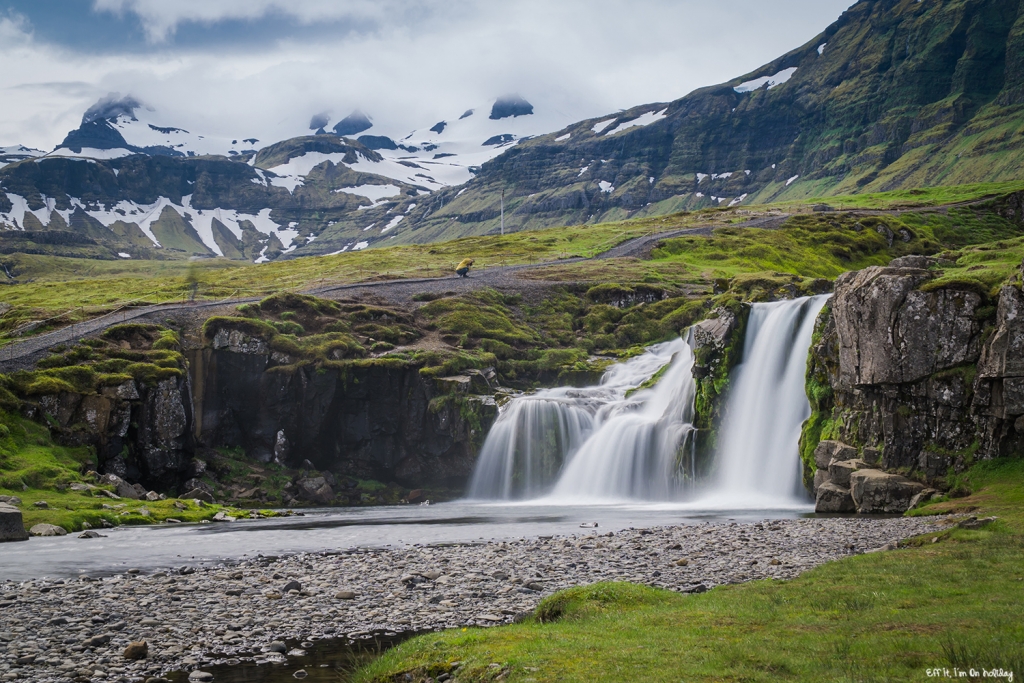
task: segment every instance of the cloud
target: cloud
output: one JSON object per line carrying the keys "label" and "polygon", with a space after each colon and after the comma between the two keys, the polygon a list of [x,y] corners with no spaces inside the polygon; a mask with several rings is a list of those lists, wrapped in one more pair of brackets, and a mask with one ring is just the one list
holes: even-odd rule
{"label": "cloud", "polygon": [[[322,111],[336,119],[358,108],[373,118],[375,133],[403,138],[409,131],[454,119],[471,107],[488,112],[495,97],[515,91],[527,99],[552,130],[572,122],[645,103],[673,100],[696,88],[742,75],[810,39],[837,17],[850,0],[734,0],[729,3],[709,3],[704,0],[647,0],[633,4],[614,0],[506,0],[501,3],[464,0],[289,1],[277,0],[94,0],[97,11],[137,16],[149,36],[166,41],[141,51],[99,54],[38,40],[25,21],[0,13],[0,102],[0,145],[22,144],[51,149],[80,122],[83,112],[108,93],[119,92],[146,103],[160,124],[239,139],[255,136],[265,143],[307,133],[312,118]],[[255,45],[243,40],[248,26],[222,23],[237,21],[270,22],[276,31],[272,39]],[[208,27],[209,42],[176,44],[174,32],[189,23]]]}
{"label": "cloud", "polygon": [[351,20],[379,22],[395,17],[396,13],[422,3],[381,0],[220,0],[213,2],[207,0],[95,0],[94,7],[97,11],[105,11],[120,14],[134,14],[140,19],[149,39],[154,42],[164,42],[184,23],[212,24],[225,21],[254,20],[273,14],[289,17],[302,24]]}

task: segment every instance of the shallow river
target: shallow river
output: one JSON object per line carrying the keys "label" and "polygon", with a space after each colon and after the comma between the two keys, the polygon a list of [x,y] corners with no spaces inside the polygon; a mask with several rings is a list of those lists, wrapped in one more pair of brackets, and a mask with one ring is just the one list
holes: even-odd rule
{"label": "shallow river", "polygon": [[100,530],[106,538],[82,539],[75,532],[64,537],[42,538],[0,545],[0,580],[23,580],[40,577],[100,576],[136,568],[141,570],[229,562],[256,555],[278,555],[359,547],[455,543],[581,533],[581,524],[598,523],[598,532],[723,520],[748,521],[799,517],[811,513],[813,506],[796,504],[778,509],[714,509],[696,504],[545,505],[536,503],[498,504],[461,501],[434,505],[305,510],[305,516],[194,525],[160,525]]}

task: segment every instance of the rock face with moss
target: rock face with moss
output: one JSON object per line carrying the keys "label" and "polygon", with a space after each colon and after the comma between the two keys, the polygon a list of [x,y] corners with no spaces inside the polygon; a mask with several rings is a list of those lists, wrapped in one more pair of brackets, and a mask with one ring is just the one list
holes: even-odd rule
{"label": "rock face with moss", "polygon": [[936,259],[905,257],[885,268],[873,267],[843,275],[837,280],[835,295],[818,320],[808,367],[808,392],[814,412],[805,425],[801,445],[807,484],[816,492],[819,511],[902,512],[915,502],[915,496],[927,493],[925,485],[944,486],[947,474],[964,469],[975,460],[1010,455],[1024,448],[1024,406],[1019,389],[1024,375],[1024,327],[1020,315],[1024,298],[1017,283],[1005,286],[994,297],[980,282],[943,278]]}
{"label": "rock face with moss", "polygon": [[477,448],[497,411],[493,403],[461,392],[459,382],[441,382],[420,374],[418,365],[369,361],[325,365],[303,364],[282,365],[281,353],[272,351],[264,340],[235,331],[228,335],[216,332],[212,346],[192,354],[190,365],[196,389],[196,433],[201,443],[212,446],[244,449],[250,459],[296,466],[307,459],[318,468],[353,478],[396,481],[409,486],[460,487],[472,472]]}
{"label": "rock face with moss", "polygon": [[168,490],[177,487],[186,476],[193,453],[191,395],[183,357],[178,351],[177,335],[154,325],[126,325],[111,328],[100,338],[43,360],[36,371],[15,374],[11,379],[18,394],[23,397],[22,412],[34,420],[46,423],[58,443],[68,446],[90,446],[96,451],[96,470],[143,484],[148,489]]}

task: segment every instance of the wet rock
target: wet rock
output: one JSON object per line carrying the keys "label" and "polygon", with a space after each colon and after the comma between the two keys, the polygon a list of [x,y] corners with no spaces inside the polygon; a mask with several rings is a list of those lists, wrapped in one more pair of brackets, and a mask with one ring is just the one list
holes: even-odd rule
{"label": "wet rock", "polygon": [[0,542],[17,541],[23,541],[28,539],[30,535],[26,531],[23,524],[23,517],[21,511],[12,505],[6,503],[0,502]]}
{"label": "wet rock", "polygon": [[66,530],[59,526],[49,524],[41,523],[33,526],[29,529],[29,533],[34,536],[44,537],[63,536],[67,534]]}
{"label": "wet rock", "polygon": [[210,504],[214,502],[213,496],[207,491],[200,489],[193,489],[180,496],[180,498],[188,500],[198,500]]}
{"label": "wet rock", "polygon": [[212,673],[196,670],[189,674],[188,680],[193,683],[206,683],[215,679]]}
{"label": "wet rock", "polygon": [[300,498],[314,503],[327,504],[333,500],[334,496],[334,491],[323,477],[319,476],[317,477],[300,479],[297,483]]}
{"label": "wet rock", "polygon": [[914,496],[926,489],[924,485],[901,476],[872,469],[863,469],[850,474],[851,492],[858,512],[862,514],[901,514],[907,511]]}
{"label": "wet rock", "polygon": [[86,539],[104,538],[107,537],[95,531],[87,530],[80,534],[77,538]]}
{"label": "wet rock", "polygon": [[275,652],[283,654],[288,650],[287,646],[284,642],[278,641],[274,641],[269,644],[266,648],[268,652]]}

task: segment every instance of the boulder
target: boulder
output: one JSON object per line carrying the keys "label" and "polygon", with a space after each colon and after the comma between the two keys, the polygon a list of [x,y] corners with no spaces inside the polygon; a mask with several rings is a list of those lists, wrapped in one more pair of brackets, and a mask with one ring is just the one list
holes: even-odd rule
{"label": "boulder", "polygon": [[816,496],[820,486],[830,481],[828,469],[817,469],[814,474],[813,489],[812,493]]}
{"label": "boulder", "polygon": [[0,503],[0,542],[15,541],[22,541],[27,540],[29,536],[24,527],[22,513],[15,507],[6,503]]}
{"label": "boulder", "polygon": [[323,477],[319,477],[304,478],[297,482],[299,497],[308,501],[321,504],[328,504],[333,500],[334,496],[333,490]]}
{"label": "boulder", "polygon": [[198,500],[212,504],[214,500],[213,496],[207,491],[200,489],[192,489],[179,497],[179,498],[189,500]]}
{"label": "boulder", "polygon": [[22,501],[19,497],[15,496],[0,496],[0,503],[4,503],[9,505],[16,506],[21,505]]}
{"label": "boulder", "polygon": [[848,488],[850,485],[850,477],[853,472],[862,469],[869,469],[870,465],[863,461],[858,459],[840,461],[835,459],[828,465],[829,480],[837,486]]}
{"label": "boulder", "polygon": [[853,447],[838,441],[828,440],[824,440],[819,443],[814,452],[814,456],[816,465],[819,470],[827,469],[833,460],[840,461],[852,460],[858,457],[857,449]]}
{"label": "boulder", "polygon": [[141,498],[138,489],[134,486],[126,482],[120,477],[115,474],[103,474],[99,480],[99,484],[114,486],[116,494],[122,498],[127,498],[136,500]]}
{"label": "boulder", "polygon": [[862,514],[901,514],[907,511],[913,498],[925,489],[924,485],[901,476],[873,469],[861,469],[850,474],[850,488],[857,511]]}
{"label": "boulder", "polygon": [[131,642],[126,648],[123,653],[123,658],[130,660],[139,660],[146,659],[148,655],[148,643],[145,641],[139,641],[137,642]]}
{"label": "boulder", "polygon": [[849,488],[841,487],[829,482],[824,484],[818,488],[816,498],[815,512],[822,513],[851,513],[856,511],[856,507]]}
{"label": "boulder", "polygon": [[63,536],[67,535],[67,531],[61,527],[50,524],[41,523],[35,525],[29,529],[29,533],[34,536],[44,537]]}

